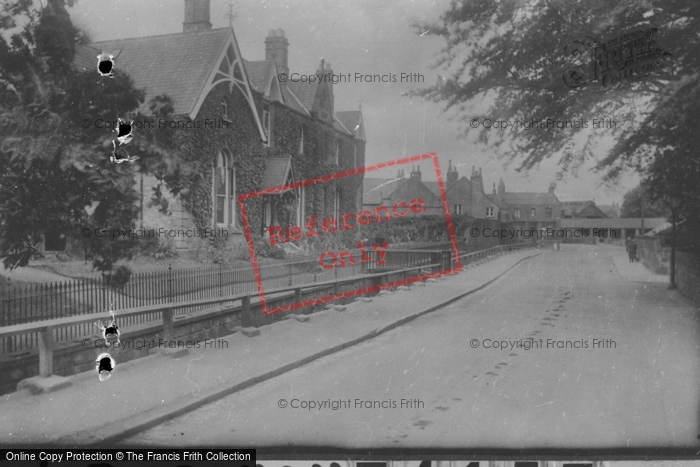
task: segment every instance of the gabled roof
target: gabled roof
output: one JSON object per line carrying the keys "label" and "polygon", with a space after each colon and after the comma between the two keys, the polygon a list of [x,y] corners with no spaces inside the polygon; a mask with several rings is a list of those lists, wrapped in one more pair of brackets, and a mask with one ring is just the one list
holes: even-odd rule
{"label": "gabled roof", "polygon": [[619,208],[621,208],[617,205],[597,205],[597,207],[609,217],[619,217]]}
{"label": "gabled roof", "polygon": [[271,158],[266,160],[266,167],[262,179],[261,189],[265,189],[272,188],[289,184],[292,180],[292,175],[291,156],[287,157],[279,158]]}
{"label": "gabled roof", "polygon": [[547,205],[560,204],[560,203],[556,196],[552,193],[511,193],[507,192],[500,195],[502,201],[511,206],[524,205]]}
{"label": "gabled roof", "polygon": [[257,92],[264,93],[268,89],[269,81],[274,62],[265,60],[261,61],[249,61],[244,59],[244,64],[251,84]]}
{"label": "gabled roof", "polygon": [[439,186],[437,181],[422,181],[423,184],[434,194],[439,197],[440,193]]}
{"label": "gabled roof", "polygon": [[292,109],[306,116],[310,116],[310,111],[305,108],[300,101],[290,90],[286,84],[281,86],[283,98],[286,105]]}
{"label": "gabled roof", "polygon": [[607,214],[605,213],[594,204],[588,204],[578,211],[575,215],[575,217],[596,218],[608,218]]}
{"label": "gabled roof", "polygon": [[342,111],[336,112],[336,116],[343,126],[349,130],[351,134],[362,141],[366,141],[365,136],[363,120],[361,111]]}
{"label": "gabled roof", "polygon": [[93,70],[97,70],[97,58],[103,51],[89,45],[76,45],[76,48],[74,62],[79,71]]}
{"label": "gabled roof", "polygon": [[508,205],[500,198],[498,194],[493,194],[489,195],[485,195],[487,198],[495,204],[501,210],[507,211],[508,209]]}
{"label": "gabled roof", "polygon": [[363,180],[363,204],[372,205],[377,205],[381,204],[383,198],[388,198],[398,187],[400,179],[369,178],[365,177]]}
{"label": "gabled roof", "polygon": [[135,87],[146,90],[146,98],[141,111],[148,114],[148,101],[157,95],[168,94],[173,100],[175,113],[179,115],[191,115],[199,97],[206,85],[207,79],[216,65],[231,32],[230,27],[200,32],[181,33],[106,41],[94,42],[91,46],[107,53],[120,52],[115,58],[115,69],[127,72],[134,81]]}
{"label": "gabled roof", "polygon": [[292,92],[302,106],[306,109],[307,113],[310,113],[313,109],[317,91],[319,85],[318,81],[311,82],[291,81],[287,81],[286,84],[287,88]]}
{"label": "gabled roof", "polygon": [[285,99],[278,78],[278,69],[276,63],[270,60],[258,61],[249,61],[243,60],[249,80],[254,89],[269,98],[285,104]]}
{"label": "gabled roof", "polygon": [[[95,42],[92,47],[114,55],[115,69],[125,71],[133,80],[136,88],[143,89],[146,93],[145,100],[139,111],[147,116],[150,112],[149,105],[152,98],[161,95],[167,95],[172,99],[175,114],[196,118],[200,108],[211,89],[220,83],[228,83],[231,88],[236,87],[242,92],[248,103],[262,140],[266,141],[267,137],[262,126],[251,92],[249,81],[233,29],[229,27],[211,30]],[[81,61],[86,52],[80,52]]]}

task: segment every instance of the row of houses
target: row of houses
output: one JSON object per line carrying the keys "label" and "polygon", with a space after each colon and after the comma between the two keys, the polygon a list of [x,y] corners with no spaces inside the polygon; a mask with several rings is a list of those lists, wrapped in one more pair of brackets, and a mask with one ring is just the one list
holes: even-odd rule
{"label": "row of houses", "polygon": [[[499,180],[498,189],[494,182],[491,194],[485,194],[481,168],[472,167],[471,177],[461,176],[449,160],[447,175],[444,181],[447,200],[451,215],[466,215],[478,219],[490,219],[513,224],[518,228],[530,229],[557,228],[562,217],[562,204],[554,193],[555,185],[551,184],[548,192],[541,193],[519,192],[507,192],[503,179]],[[379,206],[390,206],[399,201],[419,198],[424,200],[427,208],[422,214],[427,215],[439,215],[444,212],[437,181],[423,181],[420,167],[413,167],[407,178],[404,169],[399,169],[396,179],[387,179],[366,177],[364,181],[363,207],[371,210]]]}

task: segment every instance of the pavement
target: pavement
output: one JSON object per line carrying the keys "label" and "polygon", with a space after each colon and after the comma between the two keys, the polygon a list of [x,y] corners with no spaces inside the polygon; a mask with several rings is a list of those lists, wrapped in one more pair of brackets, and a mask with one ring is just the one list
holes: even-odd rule
{"label": "pavement", "polygon": [[494,257],[487,261],[469,265],[460,273],[413,285],[408,289],[382,293],[369,300],[365,298],[346,305],[312,314],[307,322],[290,319],[262,327],[260,336],[247,337],[239,332],[210,342],[209,348],[202,342],[187,355],[176,358],[159,353],[120,364],[118,351],[112,355],[117,364],[110,379],[100,382],[95,370],[68,377],[73,386],[54,392],[32,395],[26,389],[0,397],[0,445],[57,447],[98,446],[112,447],[119,441],[232,394],[354,345],[364,342],[456,301],[487,286],[528,258],[541,254],[539,250],[527,250]]}
{"label": "pavement", "polygon": [[[493,449],[492,455],[521,450],[540,456],[543,449],[558,449],[554,459],[565,451],[597,449],[596,455],[649,452],[661,458],[679,450],[692,457],[698,452],[700,381],[700,322],[696,307],[684,302],[638,263],[618,262],[623,249],[606,245],[568,244],[559,251],[547,251],[518,265],[487,287],[381,335],[167,421],[118,443],[137,448],[221,445],[255,446],[264,457],[283,458],[289,455],[291,445],[299,455],[319,456],[330,451],[339,459],[350,453],[419,455],[426,459],[454,448],[467,451]],[[374,313],[390,314],[389,306],[406,307],[405,300],[395,300],[362,314],[365,321]],[[423,290],[412,290],[404,294],[420,301]],[[482,271],[479,266],[463,275],[467,278]]]}

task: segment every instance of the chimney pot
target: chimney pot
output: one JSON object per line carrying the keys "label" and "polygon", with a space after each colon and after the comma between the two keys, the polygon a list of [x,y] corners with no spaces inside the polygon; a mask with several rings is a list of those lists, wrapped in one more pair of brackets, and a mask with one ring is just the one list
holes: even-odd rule
{"label": "chimney pot", "polygon": [[210,22],[210,0],[185,0],[185,15],[183,25],[183,32],[197,32],[211,30],[212,26]]}
{"label": "chimney pot", "polygon": [[289,43],[285,36],[283,29],[271,29],[265,41],[265,60],[274,61],[281,73],[289,74],[288,61],[288,49]]}

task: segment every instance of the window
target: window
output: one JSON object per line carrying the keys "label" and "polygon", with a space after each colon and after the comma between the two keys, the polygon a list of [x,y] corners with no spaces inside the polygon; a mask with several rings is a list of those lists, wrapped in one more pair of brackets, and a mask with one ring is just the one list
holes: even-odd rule
{"label": "window", "polygon": [[514,218],[516,219],[520,219],[521,217],[521,213],[520,208],[515,208],[514,213]]}
{"label": "window", "polygon": [[221,106],[221,113],[224,118],[228,118],[228,112],[227,105],[226,103],[222,103]]}
{"label": "window", "polygon": [[299,130],[299,154],[303,154],[304,148],[304,130],[302,125]]}
{"label": "window", "polygon": [[561,210],[561,216],[562,218],[566,218],[566,210]]}
{"label": "window", "polygon": [[462,213],[462,206],[461,204],[458,204],[454,205],[454,214],[457,215],[461,215]]}
{"label": "window", "polygon": [[529,461],[531,462],[525,461],[514,462],[514,467],[538,467],[539,463],[536,461]]}
{"label": "window", "polygon": [[552,209],[551,207],[547,207],[546,209],[545,207],[545,218],[550,219],[552,218]]}
{"label": "window", "polygon": [[334,147],[335,155],[335,164],[338,165],[339,165],[339,153],[340,143],[338,138],[336,138],[334,139],[334,143],[335,149]]}
{"label": "window", "polygon": [[340,219],[339,220],[340,208],[340,189],[336,189],[335,191],[334,200],[334,207],[333,216],[337,223]]}
{"label": "window", "polygon": [[303,227],[305,220],[305,212],[306,190],[306,186],[302,186],[298,188],[297,209],[297,226]]}
{"label": "window", "polygon": [[534,207],[533,206],[530,210],[530,217],[536,217],[536,208]]}
{"label": "window", "polygon": [[357,169],[357,144],[355,144],[354,147],[354,164],[353,168]]}
{"label": "window", "polygon": [[222,226],[236,226],[236,172],[232,162],[231,154],[219,153],[217,157],[217,164],[214,170],[213,182],[214,200],[214,220],[216,224]]}
{"label": "window", "polygon": [[264,131],[267,138],[267,146],[271,145],[270,121],[270,107],[268,103],[263,103],[262,122]]}
{"label": "window", "polygon": [[487,207],[486,210],[486,217],[494,217],[494,208],[492,207]]}

